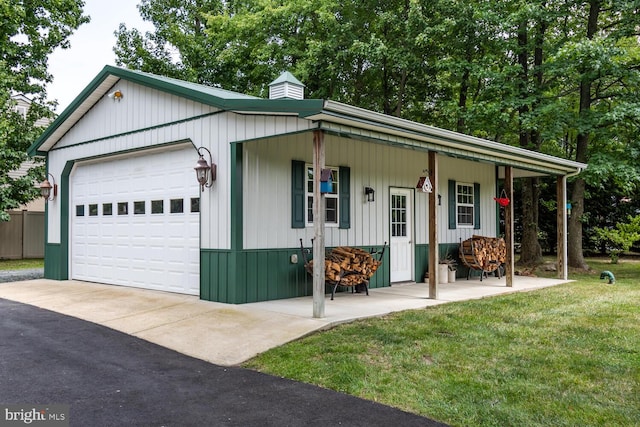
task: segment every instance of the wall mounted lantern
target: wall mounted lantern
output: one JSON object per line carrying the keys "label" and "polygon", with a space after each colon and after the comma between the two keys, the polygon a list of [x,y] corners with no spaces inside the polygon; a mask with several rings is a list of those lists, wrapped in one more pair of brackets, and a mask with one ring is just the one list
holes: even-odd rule
{"label": "wall mounted lantern", "polygon": [[[205,187],[210,188],[212,184],[216,179],[217,171],[217,166],[213,163],[212,158],[211,152],[204,147],[199,147],[197,151],[199,155],[199,158],[194,169],[196,173],[197,180],[201,186],[201,189],[203,192]],[[202,150],[206,151],[208,154],[210,159],[208,163],[203,155]]]}
{"label": "wall mounted lantern", "polygon": [[374,202],[375,200],[375,191],[373,188],[369,187],[364,187],[364,192],[366,199],[367,202]]}
{"label": "wall mounted lantern", "polygon": [[122,97],[123,99],[123,94],[121,90],[118,89],[113,92],[108,94],[107,96],[115,101],[121,101]]}
{"label": "wall mounted lantern", "polygon": [[[40,189],[41,195],[45,200],[46,202],[55,200],[57,193],[57,185],[52,174],[48,173],[46,178],[40,185]],[[50,177],[53,184],[47,179]]]}

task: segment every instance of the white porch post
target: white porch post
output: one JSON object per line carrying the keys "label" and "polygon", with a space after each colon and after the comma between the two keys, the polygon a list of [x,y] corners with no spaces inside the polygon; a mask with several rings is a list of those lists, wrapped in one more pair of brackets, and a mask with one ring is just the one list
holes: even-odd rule
{"label": "white porch post", "polygon": [[505,232],[506,254],[505,270],[506,282],[507,287],[513,287],[514,269],[514,237],[513,233],[514,219],[514,211],[513,207],[514,203],[513,198],[513,172],[511,166],[505,166],[505,191],[510,202],[505,208]]}
{"label": "white porch post", "polygon": [[433,190],[428,196],[428,208],[429,214],[428,229],[429,251],[428,260],[429,282],[429,299],[438,299],[438,242],[437,197],[439,185],[438,180],[438,164],[437,153],[433,151],[429,151],[428,156],[428,164],[429,174]]}
{"label": "white porch post", "polygon": [[316,130],[313,134],[313,221],[314,230],[313,251],[313,318],[323,318],[325,315],[325,241],[324,235],[325,223],[325,198],[320,189],[320,182],[321,172],[325,167],[325,155],[324,132],[320,130]]}

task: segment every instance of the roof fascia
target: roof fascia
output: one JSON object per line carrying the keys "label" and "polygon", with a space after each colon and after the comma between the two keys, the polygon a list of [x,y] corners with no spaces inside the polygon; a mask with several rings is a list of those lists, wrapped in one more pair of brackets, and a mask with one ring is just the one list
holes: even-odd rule
{"label": "roof fascia", "polygon": [[92,93],[96,90],[105,79],[111,74],[117,74],[114,72],[121,69],[115,67],[106,65],[101,71],[68,106],[45,130],[41,136],[30,146],[27,152],[29,156],[46,155],[46,151],[39,151],[40,148],[44,143],[72,114],[88,97]]}
{"label": "roof fascia", "polygon": [[332,101],[325,101],[323,113],[313,116],[308,116],[310,119],[341,123],[350,122],[351,126],[357,127],[363,124],[380,132],[387,133],[393,133],[415,139],[425,139],[437,143],[445,143],[452,146],[469,151],[485,152],[489,150],[497,156],[505,159],[505,164],[509,164],[509,158],[517,157],[519,162],[524,161],[531,164],[535,169],[535,164],[544,165],[544,169],[548,169],[550,163],[554,169],[568,173],[581,171],[587,168],[587,164],[576,162],[545,154],[536,152],[459,133],[426,125],[395,117]]}
{"label": "roof fascia", "polygon": [[179,85],[163,79],[155,78],[151,75],[140,73],[117,67],[107,65],[72,102],[28,149],[29,156],[46,155],[48,149],[40,150],[44,143],[53,136],[63,123],[71,118],[73,114],[100,86],[109,76],[125,80],[217,108],[222,110],[238,112],[294,114],[302,117],[319,113],[324,105],[324,101],[315,99],[301,100],[280,99],[274,100],[257,98],[253,99],[247,98],[225,99],[190,88]]}

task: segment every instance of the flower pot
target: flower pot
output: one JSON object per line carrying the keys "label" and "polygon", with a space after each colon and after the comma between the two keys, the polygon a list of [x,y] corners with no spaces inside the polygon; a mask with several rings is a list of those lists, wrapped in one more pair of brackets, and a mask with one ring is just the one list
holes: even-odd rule
{"label": "flower pot", "polygon": [[438,267],[439,268],[438,273],[438,282],[441,284],[447,284],[448,282],[448,273],[449,269],[447,264],[439,264]]}
{"label": "flower pot", "polygon": [[456,280],[456,271],[454,270],[448,270],[448,282],[450,283],[454,283]]}

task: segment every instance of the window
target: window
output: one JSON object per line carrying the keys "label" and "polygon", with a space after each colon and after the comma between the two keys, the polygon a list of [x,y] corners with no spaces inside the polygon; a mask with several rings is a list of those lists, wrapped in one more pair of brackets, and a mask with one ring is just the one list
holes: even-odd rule
{"label": "window", "polygon": [[[312,203],[309,207],[309,191],[310,191],[312,197],[312,188],[309,190],[308,183],[309,164],[299,160],[292,160],[291,165],[291,227],[295,229],[300,229],[310,226],[313,218],[308,216],[312,210]],[[329,217],[336,217],[338,222],[337,224],[340,229],[350,229],[350,217],[351,201],[350,168],[346,166],[341,166],[338,168],[333,168],[335,181],[333,190],[338,192],[337,197],[332,194],[329,198],[335,200],[330,200],[327,205],[328,209],[332,211],[328,213]],[[329,226],[333,225],[329,222]]]}
{"label": "window", "polygon": [[448,191],[449,229],[464,228],[469,228],[480,229],[480,184],[476,183],[469,183],[457,182],[453,180],[449,180],[448,187]]}
{"label": "window", "polygon": [[184,212],[183,199],[171,199],[170,202],[170,213],[182,213]]}
{"label": "window", "polygon": [[472,184],[456,183],[456,205],[457,225],[465,227],[474,225],[474,188]]}
{"label": "window", "polygon": [[103,208],[102,206],[104,216],[111,216],[112,214],[112,203],[103,203]]}
{"label": "window", "polygon": [[21,105],[17,105],[14,107],[16,112],[19,114],[24,118],[26,118],[27,117],[28,107]]}
{"label": "window", "polygon": [[151,213],[154,214],[162,214],[164,211],[164,205],[163,200],[155,200],[151,201]]}
{"label": "window", "polygon": [[98,205],[96,204],[90,204],[89,207],[89,216],[97,216],[98,214]]}
{"label": "window", "polygon": [[[338,192],[339,184],[339,168],[327,168],[332,170],[333,181],[330,193],[325,193],[325,224],[338,224],[339,216],[339,196]],[[314,179],[313,174],[313,167],[307,164],[306,183],[306,191],[307,195],[306,200],[306,219],[307,225],[312,225],[313,221],[313,183]]]}
{"label": "window", "polygon": [[145,202],[143,201],[134,201],[134,215],[144,214],[145,212]]}
{"label": "window", "polygon": [[84,216],[84,205],[76,205],[76,216]]}
{"label": "window", "polygon": [[404,195],[391,195],[391,235],[394,237],[407,237],[407,197]]}
{"label": "window", "polygon": [[128,213],[128,202],[119,202],[117,206],[118,206],[118,215],[127,215]]}
{"label": "window", "polygon": [[200,198],[191,198],[191,212],[194,213],[200,212]]}

